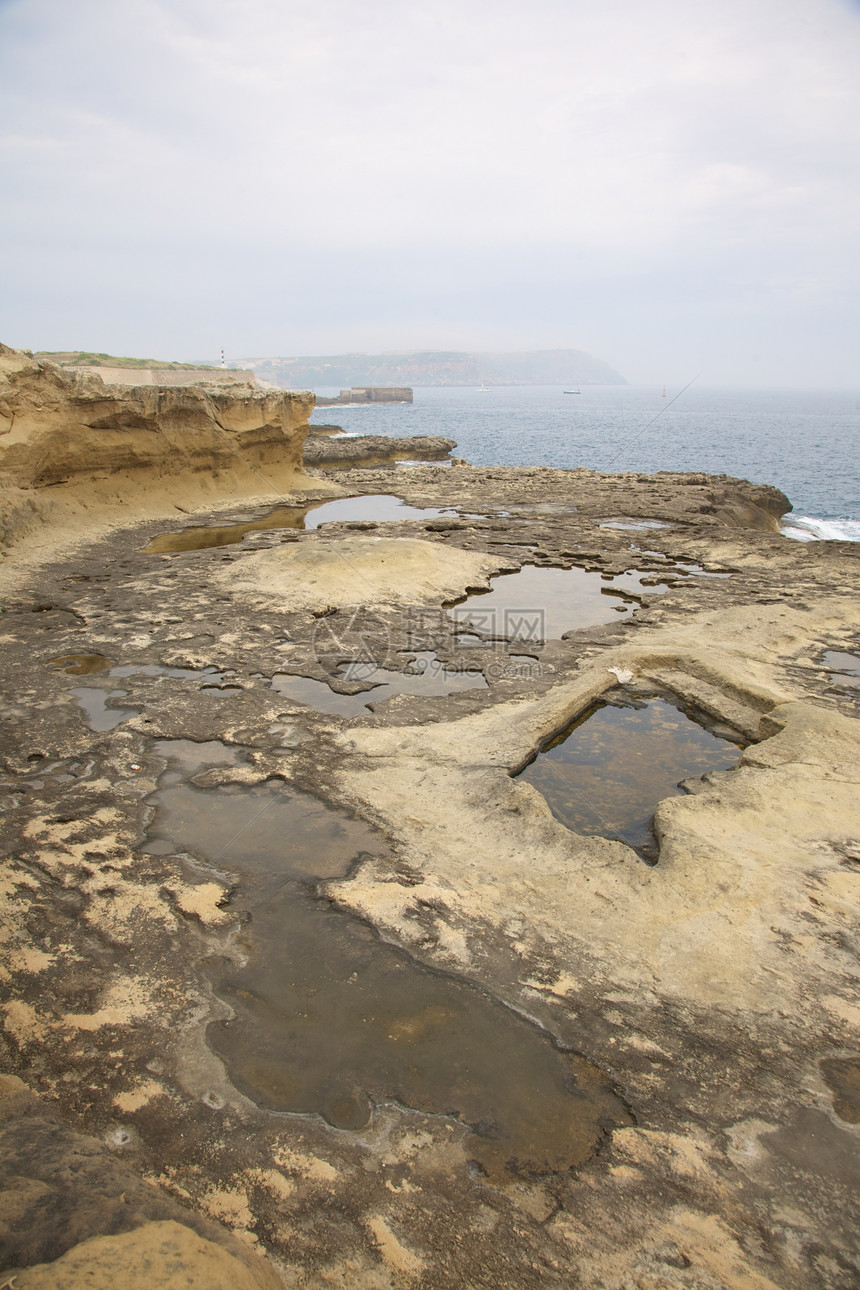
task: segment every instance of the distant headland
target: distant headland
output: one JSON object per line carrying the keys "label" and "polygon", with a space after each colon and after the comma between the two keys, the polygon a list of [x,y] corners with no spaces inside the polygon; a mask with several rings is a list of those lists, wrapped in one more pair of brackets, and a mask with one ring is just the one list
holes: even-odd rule
{"label": "distant headland", "polygon": [[427,351],[342,354],[298,357],[241,358],[235,365],[253,371],[259,380],[287,388],[408,386],[579,385],[624,385],[625,378],[603,361],[583,351],[574,349],[501,352]]}
{"label": "distant headland", "polygon": [[97,368],[104,367],[139,371],[144,370],[192,370],[202,367],[209,367],[215,365],[190,363],[124,356],[116,356],[101,352],[79,351],[39,351],[34,356],[37,360],[51,362],[59,366],[69,368]]}

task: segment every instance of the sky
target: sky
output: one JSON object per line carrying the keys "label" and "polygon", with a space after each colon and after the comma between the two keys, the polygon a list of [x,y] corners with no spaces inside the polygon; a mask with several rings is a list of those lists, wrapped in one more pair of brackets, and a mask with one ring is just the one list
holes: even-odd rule
{"label": "sky", "polygon": [[385,350],[580,348],[605,360],[636,384],[699,380],[702,385],[860,387],[860,0],[327,0],[0,0],[0,341],[36,350],[82,349],[179,360],[274,356]]}

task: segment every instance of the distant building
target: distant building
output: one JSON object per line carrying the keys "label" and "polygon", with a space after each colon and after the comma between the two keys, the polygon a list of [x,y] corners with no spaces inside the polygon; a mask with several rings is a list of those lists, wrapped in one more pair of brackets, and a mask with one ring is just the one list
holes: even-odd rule
{"label": "distant building", "polygon": [[411,387],[372,387],[368,386],[342,389],[337,397],[317,397],[317,406],[332,406],[340,404],[360,403],[413,402],[413,391]]}

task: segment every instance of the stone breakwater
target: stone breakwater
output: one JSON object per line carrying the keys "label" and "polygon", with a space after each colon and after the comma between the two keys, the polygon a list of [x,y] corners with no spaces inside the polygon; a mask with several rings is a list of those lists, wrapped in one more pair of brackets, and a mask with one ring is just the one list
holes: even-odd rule
{"label": "stone breakwater", "polygon": [[[792,544],[775,530],[790,502],[776,490],[725,477],[435,465],[301,474],[294,497],[348,495],[379,507],[376,517],[267,528],[277,496],[193,492],[204,458],[177,455],[161,493],[145,464],[147,510],[135,510],[125,469],[94,464],[46,486],[35,459],[16,487],[33,498],[46,542],[69,517],[61,551],[17,543],[3,566],[0,804],[2,809],[0,981],[0,1277],[21,1286],[120,1284],[131,1267],[205,1286],[452,1290],[490,1284],[515,1290],[853,1290],[860,1277],[858,885],[860,881],[860,725],[853,674],[860,606],[856,544]],[[657,696],[734,739],[733,763],[654,803],[655,864],[648,866],[624,839],[569,829],[518,769],[599,703],[640,706]],[[584,575],[607,590],[608,612],[587,626],[571,604],[558,628],[523,646],[492,627],[464,635],[444,602],[528,573]],[[527,1057],[538,1041],[573,1151],[552,1158],[563,1142],[504,1051],[496,1100],[485,1103],[462,1058],[478,1032],[492,1042],[499,1008]],[[342,697],[409,669],[432,652],[440,668],[482,676],[482,685],[423,691],[392,686],[352,717],[279,690],[285,677]],[[299,1100],[310,1044],[333,1055],[308,1104]],[[229,535],[230,545],[164,541],[204,522]],[[374,1080],[343,1055],[380,1032]],[[636,570],[635,603],[615,615],[611,598]],[[414,508],[391,518],[390,494]],[[376,981],[402,983],[383,1000]],[[332,977],[321,991],[315,957]]]}

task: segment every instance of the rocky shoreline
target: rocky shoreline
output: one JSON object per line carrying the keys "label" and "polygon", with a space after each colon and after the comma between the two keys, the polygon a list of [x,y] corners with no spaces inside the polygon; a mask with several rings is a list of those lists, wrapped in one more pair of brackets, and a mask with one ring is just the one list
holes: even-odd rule
{"label": "rocky shoreline", "polygon": [[[10,536],[3,578],[4,701],[0,726],[3,807],[2,1202],[0,1270],[20,1288],[105,1283],[147,1258],[151,1284],[254,1285],[389,1287],[529,1286],[759,1290],[857,1285],[860,1016],[857,933],[860,862],[858,689],[828,666],[825,651],[857,651],[858,547],[848,543],[790,543],[777,530],[790,503],[776,490],[724,477],[393,464],[311,473],[300,462],[310,402],[232,404],[233,426],[212,392],[171,390],[173,459],[99,459],[92,435],[160,444],[161,421],[130,427],[125,401],[107,430],[91,423],[61,483],[56,444],[81,432],[80,387],[62,386],[61,418],[26,361],[27,412],[0,442]],[[338,864],[307,869],[297,900],[398,973],[415,972],[414,1006],[386,1013],[386,1042],[446,1049],[454,1004],[417,1002],[438,987],[505,1014],[527,1045],[552,1045],[573,1104],[598,1107],[570,1168],[492,1147],[502,1130],[389,1080],[356,1128],[341,1107],[298,1115],[263,1059],[240,1068],[242,1039],[273,1006],[255,980],[275,954],[266,916],[273,900],[231,853],[188,844],[178,806],[249,802],[254,812],[323,811]],[[737,741],[737,762],[656,803],[657,864],[648,864],[619,838],[573,833],[515,772],[549,740],[603,700],[634,704],[659,694]],[[443,606],[506,570],[582,570],[609,589],[634,568],[642,585],[614,616],[524,645],[488,630],[462,633]],[[423,654],[481,680],[470,688],[374,696],[370,680],[342,669],[357,645],[389,682]],[[313,520],[312,506],[338,497],[402,499],[420,518]],[[291,699],[283,681],[296,679],[369,704],[350,717]],[[202,524],[224,531],[217,546],[149,550],[154,538]],[[226,433],[250,466],[213,458]]]}
{"label": "rocky shoreline", "polygon": [[348,468],[354,465],[394,464],[398,461],[439,461],[447,459],[456,446],[456,441],[437,436],[413,436],[409,438],[396,438],[384,436],[360,436],[337,438],[330,437],[331,429],[325,426],[323,433],[314,424],[304,446],[303,460],[307,467],[330,469],[334,467]]}

